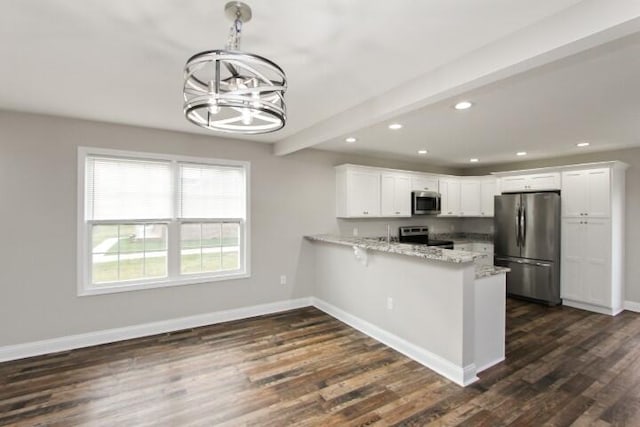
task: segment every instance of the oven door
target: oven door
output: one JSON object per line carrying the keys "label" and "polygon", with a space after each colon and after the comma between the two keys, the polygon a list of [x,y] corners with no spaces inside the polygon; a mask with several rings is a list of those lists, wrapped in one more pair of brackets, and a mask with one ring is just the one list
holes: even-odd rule
{"label": "oven door", "polygon": [[436,215],[441,213],[441,201],[439,193],[430,191],[416,191],[412,193],[412,215]]}

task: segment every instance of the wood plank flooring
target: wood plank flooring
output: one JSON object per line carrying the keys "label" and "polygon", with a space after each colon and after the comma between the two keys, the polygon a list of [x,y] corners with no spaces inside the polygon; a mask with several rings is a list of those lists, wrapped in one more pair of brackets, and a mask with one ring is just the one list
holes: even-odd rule
{"label": "wood plank flooring", "polygon": [[447,426],[588,426],[640,426],[640,314],[625,312],[615,318],[564,307],[550,308],[510,299],[507,304],[507,360],[480,374],[480,381],[467,388],[460,387],[312,307],[267,316],[43,356],[0,364],[0,425],[95,426],[288,426],[436,425]]}

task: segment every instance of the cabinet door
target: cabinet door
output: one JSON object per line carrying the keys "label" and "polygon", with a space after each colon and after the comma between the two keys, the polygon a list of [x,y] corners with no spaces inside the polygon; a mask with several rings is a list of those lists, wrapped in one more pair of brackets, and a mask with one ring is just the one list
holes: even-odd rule
{"label": "cabinet door", "polygon": [[560,174],[556,172],[553,173],[529,175],[528,178],[527,190],[556,190],[560,189]]}
{"label": "cabinet door", "polygon": [[381,179],[381,191],[380,195],[381,207],[381,216],[392,216],[395,211],[395,176],[387,174],[382,174]]}
{"label": "cabinet door", "polygon": [[454,250],[465,251],[472,251],[473,247],[472,243],[454,243]]}
{"label": "cabinet door", "polygon": [[480,191],[481,205],[480,214],[481,216],[490,217],[494,217],[494,197],[497,193],[497,184],[495,179],[485,179],[481,182]]}
{"label": "cabinet door", "polygon": [[408,176],[404,176],[398,175],[395,180],[394,209],[395,215],[404,216],[411,216],[411,178]]}
{"label": "cabinet door", "polygon": [[480,206],[481,202],[480,193],[480,182],[477,180],[465,180],[460,182],[460,209],[459,216],[480,216]]}
{"label": "cabinet door", "polygon": [[610,222],[606,219],[590,219],[584,221],[583,228],[585,232],[584,247],[584,279],[587,290],[587,297],[586,301],[600,306],[610,307],[612,303],[612,292],[610,276],[609,272],[610,268],[609,262],[611,255],[611,239]]}
{"label": "cabinet door", "polygon": [[577,301],[585,301],[587,296],[586,286],[584,282],[584,248],[586,240],[586,236],[584,230],[584,222],[582,218],[569,218],[562,221],[562,246],[561,251],[562,255],[561,272],[561,297],[565,299],[569,299]]}
{"label": "cabinet door", "polygon": [[610,218],[610,170],[607,168],[589,170],[585,171],[586,179],[586,207],[585,212],[587,217]]}
{"label": "cabinet door", "polygon": [[413,176],[411,179],[411,191],[438,191],[438,180],[436,177],[418,176]]}
{"label": "cabinet door", "polygon": [[381,196],[380,200],[381,210],[380,215],[384,217],[403,216],[411,216],[411,177],[398,174],[391,174],[383,173],[381,176]]}
{"label": "cabinet door", "polygon": [[527,180],[526,176],[515,176],[511,177],[504,177],[500,179],[500,192],[510,192],[521,191],[525,190],[525,185],[526,187]]}
{"label": "cabinet door", "polygon": [[347,193],[347,198],[349,202],[349,216],[354,217],[368,217],[380,215],[380,174],[375,172],[353,170],[349,172],[348,176],[349,182]]}
{"label": "cabinet door", "polygon": [[587,195],[586,176],[583,171],[568,171],[562,173],[562,191],[561,195],[562,199],[562,213],[564,217],[576,217],[583,216],[586,211],[587,201]]}
{"label": "cabinet door", "polygon": [[458,180],[446,179],[441,179],[439,183],[440,187],[442,211],[441,216],[458,216],[460,209],[460,183]]}

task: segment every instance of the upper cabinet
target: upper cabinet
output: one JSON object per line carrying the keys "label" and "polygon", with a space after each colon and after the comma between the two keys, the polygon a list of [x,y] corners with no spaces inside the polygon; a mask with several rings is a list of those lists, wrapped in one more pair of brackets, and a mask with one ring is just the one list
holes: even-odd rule
{"label": "upper cabinet", "polygon": [[381,209],[380,216],[387,217],[411,216],[411,197],[412,177],[407,174],[388,172],[381,173],[381,193],[380,197],[381,203]]}
{"label": "upper cabinet", "polygon": [[564,217],[585,217],[606,218],[610,217],[610,168],[595,168],[597,169],[576,170],[564,171],[562,174],[562,213]]}
{"label": "upper cabinet", "polygon": [[497,179],[494,177],[482,177],[480,183],[480,216],[485,217],[494,217],[494,198],[497,194]]}
{"label": "upper cabinet", "polygon": [[496,177],[488,176],[490,177],[462,177],[458,178],[444,177],[440,179],[440,188],[442,208],[441,211],[441,216],[482,217],[493,217],[493,211],[494,197],[496,193]]}
{"label": "upper cabinet", "polygon": [[504,176],[500,178],[500,192],[540,191],[549,190],[559,190],[561,187],[561,180],[559,172],[547,172],[549,173],[526,174],[522,175]]}
{"label": "upper cabinet", "polygon": [[463,178],[460,182],[460,207],[459,216],[480,216],[481,212],[481,184],[479,179],[471,178]]}
{"label": "upper cabinet", "polygon": [[380,217],[381,177],[381,172],[373,168],[359,167],[351,165],[336,166],[336,217],[348,218]]}
{"label": "upper cabinet", "polygon": [[447,177],[439,179],[439,191],[441,195],[441,216],[460,216],[460,200],[461,184],[460,179]]}
{"label": "upper cabinet", "polygon": [[439,187],[439,181],[437,176],[425,175],[411,175],[411,191],[438,191]]}

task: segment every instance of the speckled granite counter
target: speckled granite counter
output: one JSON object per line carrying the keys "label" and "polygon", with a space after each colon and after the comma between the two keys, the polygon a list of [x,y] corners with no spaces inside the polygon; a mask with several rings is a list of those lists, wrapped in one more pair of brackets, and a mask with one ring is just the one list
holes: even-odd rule
{"label": "speckled granite counter", "polygon": [[[487,256],[486,254],[466,251],[452,250],[422,245],[416,245],[392,242],[390,244],[377,238],[339,236],[326,234],[320,235],[304,236],[309,240],[361,248],[367,250],[391,253],[426,259],[459,264],[469,262],[474,262]],[[482,265],[476,265],[476,279],[493,275],[505,273],[509,271],[509,269],[501,267]]]}

